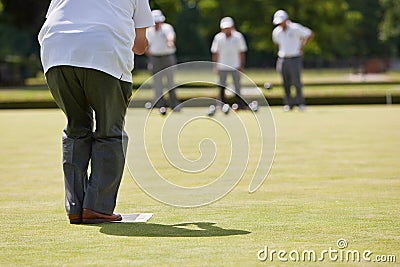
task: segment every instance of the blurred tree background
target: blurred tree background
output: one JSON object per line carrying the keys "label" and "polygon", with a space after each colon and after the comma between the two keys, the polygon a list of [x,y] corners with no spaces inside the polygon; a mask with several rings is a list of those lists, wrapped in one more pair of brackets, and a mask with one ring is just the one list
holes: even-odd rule
{"label": "blurred tree background", "polygon": [[[177,34],[177,55],[180,62],[195,60],[211,60],[209,49],[213,37],[219,30],[219,20],[226,15],[234,18],[237,29],[245,35],[249,48],[247,63],[248,67],[273,67],[276,55],[276,49],[271,40],[273,14],[278,9],[285,9],[289,14],[291,20],[309,27],[315,32],[315,38],[305,50],[305,64],[309,67],[339,67],[370,58],[398,58],[400,43],[400,0],[250,0],[246,1],[238,0],[150,0],[151,9],[161,9],[166,17],[166,21],[174,26]],[[0,59],[1,65],[0,76],[5,62],[10,66],[17,62],[22,62],[23,70],[21,75],[26,76],[32,75],[41,65],[37,63],[39,56],[39,48],[37,40],[37,34],[44,19],[50,0],[0,0]]]}

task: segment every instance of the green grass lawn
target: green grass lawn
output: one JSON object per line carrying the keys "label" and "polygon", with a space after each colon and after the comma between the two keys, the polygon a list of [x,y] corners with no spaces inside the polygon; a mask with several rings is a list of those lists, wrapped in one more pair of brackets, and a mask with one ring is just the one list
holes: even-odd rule
{"label": "green grass lawn", "polygon": [[[398,96],[400,95],[400,72],[391,72],[364,77],[351,74],[350,70],[337,70],[333,69],[327,70],[317,70],[307,69],[303,71],[304,93],[305,97],[344,96],[351,97],[374,96],[386,96],[387,93]],[[0,102],[47,101],[52,101],[52,97],[45,84],[45,81],[42,75],[38,75],[38,77],[27,80],[28,87],[7,88],[7,87],[0,88]],[[266,97],[276,97],[281,98],[283,94],[280,75],[275,71],[270,69],[249,69],[245,73],[249,77],[242,79],[243,87],[254,87],[252,82],[262,87],[265,81],[273,84],[273,89],[269,91],[264,89],[263,92]],[[211,72],[203,71],[204,72],[182,71],[176,75],[176,83],[179,84],[189,81],[195,81],[199,80],[214,82],[216,81],[216,75]],[[177,91],[178,97],[187,99],[200,96],[207,97],[216,97],[218,93],[214,85],[207,88],[179,88]],[[147,71],[139,70],[134,72],[133,77],[135,90],[143,83],[151,87],[151,80],[148,80],[150,76]],[[150,90],[144,90],[148,91],[142,95],[147,99],[152,99],[154,93]]]}
{"label": "green grass lawn", "polygon": [[[383,81],[387,81],[391,82],[400,80],[400,71],[391,71],[381,74],[376,74],[364,76],[353,73],[351,69],[304,69],[302,75],[303,81],[306,83],[331,83],[356,82]],[[256,84],[262,84],[267,81],[274,84],[281,84],[281,77],[273,68],[249,68],[243,72],[250,77]],[[147,80],[151,76],[148,71],[141,69],[133,70],[134,83],[141,84]],[[45,81],[44,77],[42,73],[38,73],[37,77],[27,79],[25,84],[33,86],[44,85]],[[182,72],[182,76],[178,75],[177,80],[185,79],[189,76],[195,80],[199,77],[199,72],[195,71],[186,71]],[[215,75],[209,71],[207,75],[212,79]]]}
{"label": "green grass lawn", "polygon": [[[359,84],[355,85],[310,86],[306,85],[303,89],[304,97],[340,97],[345,96],[352,97],[375,96],[384,96],[388,93],[398,96],[400,95],[400,85],[386,84],[382,84],[364,85]],[[53,101],[50,91],[45,87],[38,88],[10,89],[0,89],[0,102],[18,102]],[[218,92],[217,88],[179,88],[177,91],[177,97],[184,99],[188,99],[196,97],[207,97],[214,98],[218,97]],[[283,88],[279,85],[270,90],[263,89],[263,92],[267,100],[272,97],[283,97]],[[153,90],[143,90],[139,97],[135,99],[153,99]]]}
{"label": "green grass lawn", "polygon": [[[80,266],[84,265],[101,266],[269,266],[350,265],[346,262],[331,262],[327,254],[324,262],[280,262],[276,253],[273,261],[260,262],[257,258],[258,251],[263,249],[293,251],[314,250],[319,253],[330,248],[338,250],[336,242],[343,237],[348,243],[346,250],[371,251],[371,260],[380,255],[395,255],[398,263],[387,263],[380,266],[395,266],[400,262],[400,174],[399,159],[400,137],[400,106],[375,106],[309,107],[305,113],[296,112],[284,113],[278,107],[272,109],[276,126],[276,155],[270,174],[261,188],[253,194],[246,192],[256,164],[250,162],[243,179],[233,191],[221,200],[207,206],[187,209],[168,206],[153,199],[139,189],[128,171],[125,172],[119,194],[116,212],[125,213],[150,212],[155,216],[147,223],[88,225],[69,225],[64,209],[64,194],[61,164],[61,133],[66,121],[59,110],[0,110],[1,139],[0,170],[1,184],[0,205],[2,212],[0,219],[0,266]],[[182,151],[190,157],[198,152],[198,142],[190,147],[191,138],[183,140]],[[221,169],[217,168],[206,176],[198,175],[188,184],[209,182],[210,176],[217,175]],[[206,136],[211,130],[207,127],[197,127],[192,136]],[[225,142],[226,135],[213,134],[217,142]],[[375,263],[362,261],[355,266],[379,266]],[[162,122],[163,118],[154,113],[150,119]],[[237,114],[245,121],[249,119],[249,113]],[[191,109],[184,110],[178,117],[190,113]],[[177,178],[175,182],[185,184],[184,180]]]}

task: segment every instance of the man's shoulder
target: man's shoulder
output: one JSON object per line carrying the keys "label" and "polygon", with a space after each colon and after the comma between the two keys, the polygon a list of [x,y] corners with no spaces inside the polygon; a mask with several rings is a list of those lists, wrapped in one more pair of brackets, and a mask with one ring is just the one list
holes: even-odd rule
{"label": "man's shoulder", "polygon": [[146,33],[149,34],[153,34],[155,31],[155,27],[154,26],[150,26],[152,27],[148,27],[146,30]]}
{"label": "man's shoulder", "polygon": [[219,33],[215,34],[215,38],[220,39],[226,36],[225,35],[223,32],[217,32]]}
{"label": "man's shoulder", "polygon": [[215,35],[213,39],[214,42],[222,40],[225,38],[225,34],[221,32],[220,32],[216,34]]}
{"label": "man's shoulder", "polygon": [[173,30],[174,29],[172,25],[164,22],[161,27],[166,30]]}
{"label": "man's shoulder", "polygon": [[244,38],[244,35],[240,32],[236,30],[235,29],[232,33],[233,36],[237,38]]}
{"label": "man's shoulder", "polygon": [[275,34],[282,32],[282,30],[283,30],[281,26],[277,26],[273,29],[272,33]]}
{"label": "man's shoulder", "polygon": [[291,23],[290,26],[289,30],[298,34],[304,37],[305,36],[310,35],[312,32],[313,31],[309,28],[299,23]]}
{"label": "man's shoulder", "polygon": [[294,30],[306,28],[301,24],[296,22],[290,22],[288,25],[289,29],[294,29]]}

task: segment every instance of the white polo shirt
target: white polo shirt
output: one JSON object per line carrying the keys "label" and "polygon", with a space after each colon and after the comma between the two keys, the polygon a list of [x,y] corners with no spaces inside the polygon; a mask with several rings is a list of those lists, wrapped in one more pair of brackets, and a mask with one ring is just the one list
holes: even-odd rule
{"label": "white polo shirt", "polygon": [[146,33],[149,44],[149,46],[148,50],[152,55],[157,56],[170,55],[175,53],[176,52],[176,48],[175,46],[171,47],[168,46],[168,39],[171,38],[175,39],[175,32],[172,26],[172,25],[166,23],[162,23],[157,31],[154,26],[147,29],[147,33]]}
{"label": "white polo shirt", "polygon": [[135,28],[144,28],[154,25],[148,0],[52,0],[46,16],[46,20],[39,33],[38,38],[41,48],[41,59],[45,73],[52,67],[63,65],[90,68],[102,71],[124,81],[132,82],[132,76],[131,72],[134,66],[134,55],[132,51],[135,37]]}
{"label": "white polo shirt", "polygon": [[[232,70],[228,67],[236,68],[234,69],[239,69],[241,63],[240,54],[247,51],[247,46],[245,40],[243,36],[240,32],[233,30],[231,35],[228,39],[223,32],[218,33],[214,38],[212,44],[211,49],[211,53],[215,54],[216,52],[218,55],[218,63],[224,64],[216,67],[220,70]],[[230,67],[223,66],[225,65]]]}
{"label": "white polo shirt", "polygon": [[279,47],[278,56],[282,58],[287,57],[294,57],[301,56],[301,50],[300,52],[302,40],[309,37],[313,33],[310,29],[301,25],[302,24],[294,23],[288,20],[287,24],[287,28],[285,32],[281,26],[276,26],[272,33],[272,38],[274,43],[276,43]]}

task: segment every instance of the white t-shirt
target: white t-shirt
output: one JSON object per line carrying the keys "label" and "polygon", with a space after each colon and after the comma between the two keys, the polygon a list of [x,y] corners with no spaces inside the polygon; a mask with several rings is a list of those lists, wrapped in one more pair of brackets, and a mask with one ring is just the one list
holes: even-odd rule
{"label": "white t-shirt", "polygon": [[273,30],[272,35],[273,42],[279,46],[278,56],[282,58],[285,57],[292,57],[301,56],[301,51],[300,51],[302,40],[309,37],[313,33],[310,29],[301,25],[302,24],[295,23],[288,21],[286,31],[283,31],[283,28],[280,26],[278,26]]}
{"label": "white t-shirt", "polygon": [[46,16],[47,19],[39,32],[38,39],[41,46],[41,59],[45,73],[52,67],[63,65],[90,68],[102,71],[124,81],[132,82],[132,76],[131,72],[134,66],[134,55],[132,51],[135,37],[135,28],[144,28],[154,25],[148,0],[52,0]]}
{"label": "white t-shirt", "polygon": [[175,39],[175,32],[173,28],[170,24],[164,23],[162,23],[157,31],[154,26],[147,29],[147,37],[149,44],[149,46],[148,51],[153,55],[158,56],[174,54],[176,50],[175,46],[172,47],[168,46],[168,39],[172,38]]}
{"label": "white t-shirt", "polygon": [[215,54],[216,52],[218,55],[218,63],[224,64],[222,65],[218,64],[218,70],[232,70],[228,67],[231,67],[237,69],[241,67],[240,65],[241,63],[240,54],[247,51],[247,46],[245,40],[243,36],[240,32],[233,30],[231,35],[228,39],[225,34],[226,33],[221,32],[216,35],[213,40],[211,48],[211,53]]}

